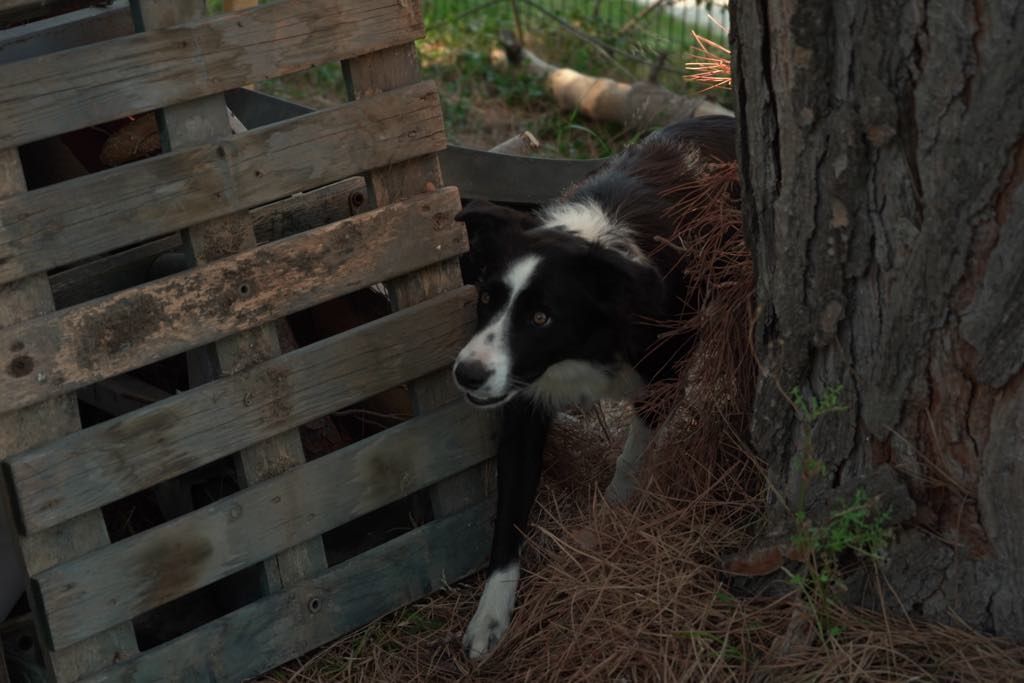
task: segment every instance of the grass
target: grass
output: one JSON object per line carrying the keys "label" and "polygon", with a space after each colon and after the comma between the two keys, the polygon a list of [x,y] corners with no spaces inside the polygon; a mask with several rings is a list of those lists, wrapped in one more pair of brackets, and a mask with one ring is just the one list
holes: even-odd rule
{"label": "grass", "polygon": [[[491,54],[502,31],[514,34],[517,26],[511,2],[423,0],[426,36],[417,43],[424,75],[438,83],[449,142],[482,149],[490,147],[527,129],[542,142],[541,155],[562,158],[594,158],[610,155],[638,139],[647,131],[626,130],[622,125],[590,122],[573,112],[559,112],[539,79],[517,68],[499,69],[492,64]],[[596,3],[592,0],[519,0],[524,43],[547,61],[587,73],[627,81],[648,79],[650,65],[663,52],[670,53],[659,83],[675,91],[698,92],[702,87],[686,82],[680,73],[694,44],[688,25],[672,15],[655,19],[655,12],[631,24],[643,8],[625,0]],[[258,84],[264,92],[315,107],[329,106],[346,100],[344,79],[339,64],[326,64],[300,73]],[[603,49],[580,36],[590,36],[611,47]],[[218,8],[221,0],[210,0],[211,11]],[[557,19],[544,13],[557,8]]]}
{"label": "grass", "polygon": [[[520,0],[519,24],[523,29],[523,42],[539,51],[548,61],[596,75],[604,75],[625,80],[645,79],[650,73],[647,63],[654,62],[663,51],[675,58],[682,58],[694,44],[689,25],[673,16],[652,14],[637,20],[643,9],[641,5],[626,1],[602,2],[596,3],[592,0]],[[466,4],[447,2],[425,2],[425,22],[429,39],[440,39],[459,48],[487,53],[502,29],[516,33],[517,25],[511,1],[498,2],[471,12],[466,11]],[[667,77],[664,84],[683,86],[682,82],[674,83]],[[682,69],[681,63],[667,65],[672,69]],[[604,44],[608,48],[603,48],[585,37]]]}
{"label": "grass", "polygon": [[593,158],[607,155],[635,138],[635,134],[618,125],[587,122],[573,112],[559,112],[546,93],[541,79],[516,69],[498,70],[491,65],[488,51],[463,48],[454,48],[443,42],[430,42],[429,36],[420,46],[425,75],[439,84],[448,137],[451,143],[481,148],[487,148],[524,130],[530,130],[542,143],[542,153],[548,156],[567,158]]}
{"label": "grass", "polygon": [[820,525],[813,524],[801,510],[796,513],[797,531],[792,540],[795,550],[805,558],[801,571],[788,573],[790,584],[798,590],[813,620],[821,641],[836,637],[843,630],[833,615],[841,609],[842,595],[847,590],[843,572],[853,562],[866,562],[875,563],[881,560],[886,549],[892,541],[893,533],[888,512],[879,510],[863,489],[857,489],[851,502],[843,503]]}
{"label": "grass", "polygon": [[894,537],[889,512],[879,509],[863,489],[858,488],[850,502],[840,501],[828,518],[817,523],[808,516],[805,506],[806,494],[811,481],[826,474],[825,463],[816,456],[813,438],[814,425],[830,414],[844,412],[848,407],[839,401],[844,387],[837,385],[826,389],[820,398],[812,394],[807,401],[798,386],[790,390],[790,400],[801,426],[800,457],[802,465],[800,487],[793,521],[795,529],[792,544],[796,555],[803,559],[797,571],[786,570],[790,584],[799,591],[817,629],[819,640],[824,641],[838,635],[841,629],[833,618],[847,589],[843,572],[859,562],[877,563]]}
{"label": "grass", "polygon": [[[449,138],[454,143],[487,148],[527,128],[542,141],[542,154],[562,158],[591,158],[609,155],[634,141],[646,131],[630,131],[619,125],[585,121],[574,112],[558,112],[539,79],[519,69],[498,70],[492,65],[491,54],[502,31],[515,35],[517,25],[511,2],[500,2],[468,14],[464,4],[448,2],[426,3],[425,7],[427,36],[419,45],[426,76],[440,83]],[[676,55],[671,66],[679,70],[692,43],[687,26],[674,17],[663,17],[657,22],[639,20],[627,34],[620,30],[643,9],[630,2],[595,2],[591,0],[563,0],[543,3],[541,10],[531,3],[521,4],[519,26],[523,27],[523,42],[547,61],[593,75],[606,76],[625,81],[646,80],[650,69],[644,62],[654,61],[662,50]],[[674,90],[692,90],[679,74],[663,74],[662,83]],[[591,36],[612,48],[605,50],[580,36]],[[557,20],[542,10],[557,5]]]}

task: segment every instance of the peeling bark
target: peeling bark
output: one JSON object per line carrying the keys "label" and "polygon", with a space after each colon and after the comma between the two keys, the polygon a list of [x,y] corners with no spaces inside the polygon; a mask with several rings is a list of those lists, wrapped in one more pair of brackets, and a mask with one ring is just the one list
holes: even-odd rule
{"label": "peeling bark", "polygon": [[[757,350],[763,367],[752,422],[752,442],[768,464],[779,493],[772,520],[783,530],[802,486],[809,516],[822,518],[836,500],[863,486],[893,509],[900,526],[884,570],[892,601],[915,615],[964,623],[1009,637],[1024,638],[1024,328],[1024,65],[1019,48],[1024,8],[1017,0],[914,0],[907,2],[820,3],[806,0],[732,2],[733,54],[746,229],[758,270]],[[839,383],[847,410],[824,417],[815,424],[811,441],[827,472],[801,485],[800,425],[786,395],[794,387],[814,396]]]}

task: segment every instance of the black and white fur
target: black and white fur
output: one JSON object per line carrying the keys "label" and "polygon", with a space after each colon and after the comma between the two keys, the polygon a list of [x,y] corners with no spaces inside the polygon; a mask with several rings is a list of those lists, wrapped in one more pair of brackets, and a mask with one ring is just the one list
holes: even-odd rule
{"label": "black and white fur", "polygon": [[[639,399],[646,384],[665,378],[678,358],[690,350],[695,340],[675,337],[670,343],[656,343],[661,328],[653,321],[675,320],[687,314],[691,288],[673,250],[657,250],[658,239],[673,232],[675,219],[669,218],[673,188],[699,176],[708,160],[734,160],[735,125],[730,117],[706,117],[668,126],[615,158],[602,170],[576,187],[563,199],[532,215],[482,202],[472,202],[456,217],[466,223],[471,241],[471,268],[479,271],[478,331],[460,352],[454,366],[455,382],[473,405],[501,409],[501,434],[498,449],[498,507],[489,576],[476,612],[464,634],[463,645],[469,657],[478,658],[492,650],[509,625],[519,578],[519,547],[537,489],[546,435],[556,412],[605,399]],[[633,491],[634,478],[657,425],[655,413],[634,402],[636,414],[606,493],[610,501],[625,501]]]}

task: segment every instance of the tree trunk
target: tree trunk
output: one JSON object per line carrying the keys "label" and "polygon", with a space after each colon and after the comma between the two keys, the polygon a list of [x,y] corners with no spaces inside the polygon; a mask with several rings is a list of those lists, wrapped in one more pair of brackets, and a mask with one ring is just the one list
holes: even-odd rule
{"label": "tree trunk", "polygon": [[[860,487],[892,510],[896,534],[881,565],[885,598],[914,616],[958,622],[1017,639],[1024,638],[1024,195],[1024,69],[1020,41],[1024,31],[1024,5],[1018,0],[928,0],[890,1],[736,0],[732,2],[733,57],[746,233],[756,261],[758,310],[755,342],[761,369],[751,429],[753,444],[767,464],[776,491],[772,518],[780,535],[797,508],[819,520]],[[795,387],[806,399],[838,386],[844,408],[805,425],[788,398]],[[878,591],[865,590],[849,598],[873,605]],[[808,442],[820,465],[808,469]]]}

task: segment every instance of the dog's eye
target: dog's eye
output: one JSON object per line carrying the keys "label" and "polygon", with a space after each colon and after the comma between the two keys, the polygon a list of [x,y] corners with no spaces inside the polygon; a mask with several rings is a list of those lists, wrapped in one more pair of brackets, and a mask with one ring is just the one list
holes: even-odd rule
{"label": "dog's eye", "polygon": [[488,305],[491,300],[490,294],[486,291],[482,291],[479,296],[479,302],[484,305]]}
{"label": "dog's eye", "polygon": [[532,314],[531,319],[532,324],[538,327],[542,327],[546,325],[550,322],[550,317],[545,313],[541,311],[537,311]]}

